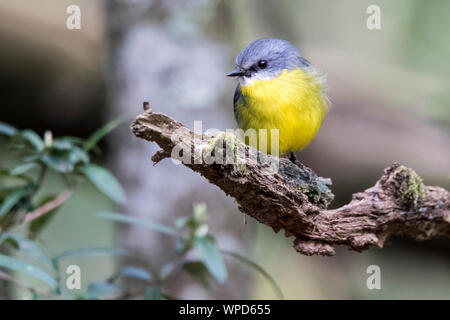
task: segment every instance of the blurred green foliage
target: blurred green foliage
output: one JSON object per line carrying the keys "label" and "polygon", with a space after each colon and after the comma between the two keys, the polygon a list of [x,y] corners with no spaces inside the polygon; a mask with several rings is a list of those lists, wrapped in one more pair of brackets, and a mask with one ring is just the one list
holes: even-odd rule
{"label": "blurred green foliage", "polygon": [[[97,145],[98,141],[127,119],[121,117],[109,123],[98,130],[86,140],[69,136],[54,138],[51,131],[46,131],[42,138],[31,129],[19,130],[5,123],[0,122],[0,133],[9,139],[9,144],[7,148],[18,155],[18,162],[13,168],[1,170],[1,179],[3,187],[0,191],[0,249],[7,252],[13,249],[31,258],[38,265],[33,265],[11,256],[0,254],[0,266],[7,269],[23,272],[41,280],[50,285],[55,292],[59,292],[58,283],[58,269],[55,261],[48,258],[37,244],[32,240],[53,217],[61,205],[69,199],[77,185],[82,179],[87,179],[101,191],[117,203],[125,203],[125,193],[117,180],[107,169],[91,163],[91,152],[99,152]],[[58,173],[64,182],[65,190],[57,195],[46,195],[39,197],[38,192],[42,187],[49,170]],[[3,279],[18,281],[2,271]]]}
{"label": "blurred green foliage", "polygon": [[[22,224],[29,217],[31,221],[28,230],[36,234],[48,219],[49,215],[53,215],[55,210],[60,204],[50,210],[46,209],[46,205],[57,202],[60,195],[46,195],[41,199],[36,199],[36,194],[42,186],[48,171],[53,171],[60,175],[68,193],[74,190],[80,179],[86,178],[101,191],[117,203],[125,203],[125,193],[116,179],[107,169],[91,163],[91,152],[99,152],[97,142],[103,137],[127,119],[122,117],[102,127],[86,140],[68,136],[54,138],[51,131],[46,131],[44,137],[40,137],[37,133],[29,129],[20,131],[10,125],[0,122],[0,133],[9,138],[9,149],[18,155],[20,160],[13,168],[0,170],[2,179],[19,181],[19,183],[2,189],[0,193],[0,226],[2,230],[7,230]],[[44,210],[35,218],[31,218],[34,210]],[[39,171],[37,175],[32,175],[35,171]]]}
{"label": "blurred green foliage", "polygon": [[205,204],[195,204],[192,216],[177,218],[174,228],[155,222],[147,218],[137,218],[114,212],[97,212],[96,216],[118,222],[138,225],[167,235],[173,238],[176,255],[175,259],[157,268],[151,268],[147,270],[133,266],[127,266],[107,281],[108,285],[98,283],[95,290],[99,291],[99,286],[104,289],[105,294],[112,292],[121,292],[121,296],[127,296],[126,289],[116,284],[113,290],[112,284],[121,276],[133,277],[148,283],[141,295],[144,299],[176,299],[173,296],[165,293],[164,286],[168,280],[180,272],[184,272],[190,275],[193,281],[197,282],[207,289],[211,288],[211,282],[216,281],[220,284],[226,283],[228,275],[223,256],[227,256],[237,260],[258,272],[265,278],[272,287],[279,298],[283,298],[282,292],[272,277],[260,266],[248,259],[238,254],[220,249],[214,237],[209,231],[207,220],[208,216]]}
{"label": "blurred green foliage", "polygon": [[[100,153],[97,143],[105,136],[125,121],[126,117],[121,117],[107,124],[92,134],[87,140],[69,136],[54,138],[50,131],[46,131],[42,138],[30,128],[22,131],[0,121],[0,133],[9,139],[9,149],[18,155],[18,162],[13,168],[0,170],[1,181],[14,180],[18,183],[8,183],[0,192],[0,265],[6,272],[0,270],[0,279],[9,281],[31,292],[33,298],[40,299],[45,298],[108,299],[131,298],[154,299],[176,299],[171,295],[164,292],[164,283],[180,271],[189,274],[193,280],[208,288],[213,280],[223,285],[227,281],[228,273],[223,259],[223,255],[236,259],[261,273],[273,287],[278,297],[282,298],[281,291],[271,276],[260,266],[236,253],[220,250],[213,235],[208,231],[206,206],[202,204],[195,205],[192,216],[178,218],[173,228],[153,221],[147,218],[138,218],[119,213],[103,211],[96,213],[97,217],[117,222],[137,225],[169,236],[174,239],[176,259],[158,268],[149,265],[144,257],[138,257],[125,249],[110,247],[82,247],[70,249],[49,257],[35,238],[55,215],[60,207],[68,200],[82,179],[86,179],[117,204],[123,204],[126,200],[125,193],[118,181],[107,169],[91,162],[93,153]],[[131,265],[122,266],[104,281],[91,281],[84,293],[73,295],[63,288],[68,284],[61,278],[64,273],[62,261],[69,257],[92,256],[131,256],[143,263],[144,267]],[[56,173],[64,183],[65,190],[57,195],[48,194],[38,197],[38,192],[44,185],[46,176],[50,170]],[[18,272],[40,280],[48,286],[51,290],[43,290],[20,280],[13,272]],[[141,292],[130,292],[123,278],[133,278],[145,284]],[[192,254],[198,258],[190,258]]]}

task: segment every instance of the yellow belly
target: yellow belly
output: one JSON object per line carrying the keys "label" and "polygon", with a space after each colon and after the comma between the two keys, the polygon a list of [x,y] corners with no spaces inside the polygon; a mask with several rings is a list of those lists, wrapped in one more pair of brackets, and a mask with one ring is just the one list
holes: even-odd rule
{"label": "yellow belly", "polygon": [[[328,100],[323,91],[324,82],[313,73],[307,73],[300,69],[290,71],[284,70],[281,75],[270,81],[258,80],[249,85],[241,86],[242,98],[238,103],[237,112],[240,127],[245,131],[251,129],[257,130],[266,128],[268,137],[267,148],[267,153],[271,153],[271,144],[270,133],[272,129],[278,129],[279,139],[279,155],[303,149],[311,142],[319,129],[328,108]],[[246,139],[246,143],[257,149],[265,151],[261,146],[261,141],[265,137],[259,132],[257,141],[250,139]]]}

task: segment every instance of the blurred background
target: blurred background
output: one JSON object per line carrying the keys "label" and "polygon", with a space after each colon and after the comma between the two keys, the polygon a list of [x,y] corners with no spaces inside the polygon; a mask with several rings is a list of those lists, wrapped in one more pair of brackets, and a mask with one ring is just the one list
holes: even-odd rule
{"label": "blurred background", "polygon": [[[149,101],[153,110],[166,113],[192,129],[194,120],[203,120],[203,128],[233,129],[232,97],[236,83],[224,75],[233,68],[235,55],[253,40],[264,37],[288,39],[318,69],[327,75],[331,108],[317,137],[298,157],[320,175],[332,178],[337,207],[349,201],[352,193],[372,186],[387,166],[396,161],[414,168],[428,185],[450,187],[450,2],[443,0],[356,1],[230,0],[70,0],[1,0],[0,5],[0,58],[1,120],[22,129],[31,128],[41,134],[49,127],[55,135],[87,136],[107,121],[122,113],[133,117],[142,112],[142,101]],[[123,211],[130,215],[149,217],[170,225],[178,217],[191,214],[193,204],[202,202],[207,205],[210,224],[220,247],[238,252],[264,267],[278,283],[287,299],[450,299],[450,244],[447,239],[418,243],[402,239],[391,240],[384,249],[356,253],[340,247],[335,257],[308,257],[297,254],[292,247],[292,241],[251,220],[245,225],[235,202],[194,172],[165,160],[153,168],[150,157],[158,148],[133,136],[127,122],[101,145],[104,151],[98,161],[112,170],[126,190],[128,202],[120,209],[88,184],[84,184],[38,237],[49,252],[56,253],[79,246],[121,246],[140,254],[156,265],[170,261],[170,244],[165,237],[145,229],[119,226],[92,217],[92,212],[106,209]],[[184,275],[170,281],[167,290],[180,298],[203,299],[272,299],[277,297],[266,280],[241,264],[226,261],[230,276],[227,283],[207,290]],[[83,271],[83,290],[89,281],[105,279],[123,261],[104,256],[66,259],[81,266]],[[366,8],[372,4],[381,7],[381,30],[368,30]],[[66,8],[73,3],[81,8],[81,29],[68,30]],[[367,290],[368,265],[380,265],[382,290]],[[0,144],[0,166],[7,167],[15,158]],[[56,177],[48,188],[58,191],[61,187]],[[8,294],[21,299],[26,294],[17,290]]]}

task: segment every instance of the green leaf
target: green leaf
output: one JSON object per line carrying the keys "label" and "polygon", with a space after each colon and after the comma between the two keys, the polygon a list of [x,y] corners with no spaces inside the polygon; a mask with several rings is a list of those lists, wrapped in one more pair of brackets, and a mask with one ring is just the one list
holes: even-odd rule
{"label": "green leaf", "polygon": [[11,257],[4,255],[0,254],[0,266],[9,269],[25,273],[37,278],[46,283],[53,288],[57,288],[57,282],[47,273],[41,269],[36,267],[32,265]]}
{"label": "green leaf", "polygon": [[0,243],[8,239],[10,239],[14,241],[16,245],[16,249],[20,251],[20,254],[23,254],[41,264],[50,270],[54,271],[53,266],[51,260],[34,241],[30,240],[23,235],[18,233],[12,233],[4,232],[0,237]]}
{"label": "green leaf", "polygon": [[72,172],[77,164],[82,163],[89,163],[89,156],[85,151],[80,148],[76,146],[73,146],[69,149],[60,150],[55,148],[51,148],[48,152],[41,156],[41,160],[48,166],[55,171],[65,173]]}
{"label": "green leaf", "polygon": [[35,132],[29,129],[25,129],[27,130],[23,130],[20,134],[22,138],[23,138],[31,144],[37,151],[41,151],[44,150],[45,146],[44,142],[40,136]]}
{"label": "green leaf", "polygon": [[182,269],[206,288],[209,288],[210,286],[211,275],[203,262],[199,261],[188,261],[183,264]]}
{"label": "green leaf", "polygon": [[68,136],[63,136],[65,137],[60,137],[53,139],[53,141],[51,145],[51,149],[61,151],[69,151],[74,149],[78,149],[82,151],[85,155],[84,157],[87,157],[87,153],[81,148],[84,142],[84,140],[80,138],[76,137]]}
{"label": "green leaf", "polygon": [[67,155],[61,155],[63,156],[53,153],[47,153],[42,156],[41,160],[50,168],[58,172],[65,173],[72,172],[74,169],[74,164],[68,159]]}
{"label": "green leaf", "polygon": [[67,141],[71,143],[73,145],[82,146],[85,140],[81,138],[72,136],[62,136],[64,137],[59,137],[54,139],[55,142],[55,140],[60,141]]}
{"label": "green leaf", "polygon": [[6,214],[28,193],[28,189],[26,188],[21,188],[17,190],[12,192],[7,196],[6,197],[0,205],[0,218],[1,218]]}
{"label": "green leaf", "polygon": [[[34,184],[33,180],[25,175],[14,175],[16,176],[11,175],[11,170],[7,169],[0,169],[0,177],[3,178],[12,178],[22,180],[25,182],[28,182],[28,184],[32,185]],[[1,198],[0,201],[1,203]]]}
{"label": "green leaf", "polygon": [[84,247],[80,248],[71,249],[67,250],[54,257],[53,260],[57,263],[62,259],[69,257],[78,256],[105,256],[114,255],[128,255],[128,253],[125,249],[106,247]]}
{"label": "green leaf", "polygon": [[51,147],[58,150],[69,150],[76,146],[74,140],[68,137],[62,137],[60,138],[56,138],[54,139],[52,144]]}
{"label": "green leaf", "polygon": [[175,227],[177,228],[181,228],[185,226],[189,218],[190,217],[180,217],[175,220]]}
{"label": "green leaf", "polygon": [[221,255],[219,250],[215,242],[209,237],[194,237],[193,245],[198,254],[200,259],[205,265],[211,274],[221,283],[225,283],[227,278],[227,271]]}
{"label": "green leaf", "polygon": [[121,288],[117,285],[113,283],[103,282],[90,282],[87,289],[87,294],[86,298],[89,299],[110,299],[119,296],[122,292]]}
{"label": "green leaf", "polygon": [[152,276],[151,275],[147,270],[140,268],[132,266],[126,266],[125,268],[124,266],[120,272],[121,275],[128,277],[130,277],[146,281],[150,281],[152,280]]}
{"label": "green leaf", "polygon": [[42,155],[42,153],[35,153],[28,155],[23,158],[23,162],[35,162],[41,159]]}
{"label": "green leaf", "polygon": [[21,175],[25,173],[34,168],[38,167],[38,164],[33,162],[31,163],[22,163],[13,168],[10,173],[12,175]]}
{"label": "green leaf", "polygon": [[0,247],[4,241],[8,239],[8,234],[4,233],[1,233],[0,236]]}
{"label": "green leaf", "polygon": [[144,299],[147,300],[162,300],[163,298],[163,296],[161,290],[159,286],[154,286],[150,287],[145,290]]}
{"label": "green leaf", "polygon": [[151,229],[171,236],[180,237],[180,236],[176,230],[159,223],[153,221],[148,218],[140,218],[134,217],[120,213],[108,212],[103,211],[101,212],[97,212],[95,215],[99,217],[108,219],[113,220],[119,222],[127,223],[136,225]]}
{"label": "green leaf", "polygon": [[69,152],[69,160],[74,164],[76,164],[80,162],[87,163],[90,161],[89,155],[82,149],[78,147],[74,146]]}
{"label": "green leaf", "polygon": [[159,270],[159,278],[163,281],[169,277],[170,277],[170,275],[179,270],[180,264],[178,260],[176,260],[167,263],[161,266]]}
{"label": "green leaf", "polygon": [[181,217],[175,220],[175,224],[176,228],[180,229],[184,227],[186,227],[193,232],[198,227],[198,223],[197,222],[193,216],[189,217]]}
{"label": "green leaf", "polygon": [[[197,203],[199,204],[194,204],[193,209],[193,215],[189,217],[184,217],[178,218],[175,222],[175,226],[180,229],[180,228],[187,227],[191,232],[195,232],[199,231],[200,233],[206,231],[207,233],[207,225],[203,223],[206,222],[208,217],[207,216],[207,206],[203,203]],[[199,234],[197,235],[200,237],[203,235]],[[202,230],[197,230],[200,228]]]}
{"label": "green leaf", "polygon": [[17,129],[14,127],[10,125],[0,121],[0,134],[5,134],[3,135],[11,136],[15,135],[17,133]]}
{"label": "green leaf", "polygon": [[102,167],[92,164],[87,164],[80,167],[79,171],[85,175],[95,186],[112,200],[119,204],[123,204],[126,202],[126,198],[124,190],[114,176],[106,169]]}
{"label": "green leaf", "polygon": [[86,141],[83,145],[83,150],[87,151],[91,150],[101,139],[127,120],[129,121],[130,119],[127,115],[123,115],[109,122],[94,132]]}
{"label": "green leaf", "polygon": [[271,275],[260,266],[254,262],[238,254],[229,251],[223,250],[220,251],[224,254],[232,257],[249,266],[257,271],[270,283],[276,294],[280,299],[284,299],[283,293],[282,292],[276,281],[270,276]]}

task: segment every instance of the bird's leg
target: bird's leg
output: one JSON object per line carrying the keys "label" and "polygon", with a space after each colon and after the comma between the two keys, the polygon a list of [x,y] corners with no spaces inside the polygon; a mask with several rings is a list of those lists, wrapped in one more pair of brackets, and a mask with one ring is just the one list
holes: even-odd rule
{"label": "bird's leg", "polygon": [[301,169],[309,173],[309,174],[313,174],[312,170],[309,168],[303,165],[297,158],[294,152],[291,152],[289,156],[289,160],[294,164],[298,166]]}
{"label": "bird's leg", "polygon": [[291,152],[289,156],[289,160],[296,165],[302,169],[304,169],[304,165],[298,160],[294,152]]}
{"label": "bird's leg", "polygon": [[297,157],[296,156],[294,152],[291,152],[289,158],[290,161],[296,164],[298,163]]}

